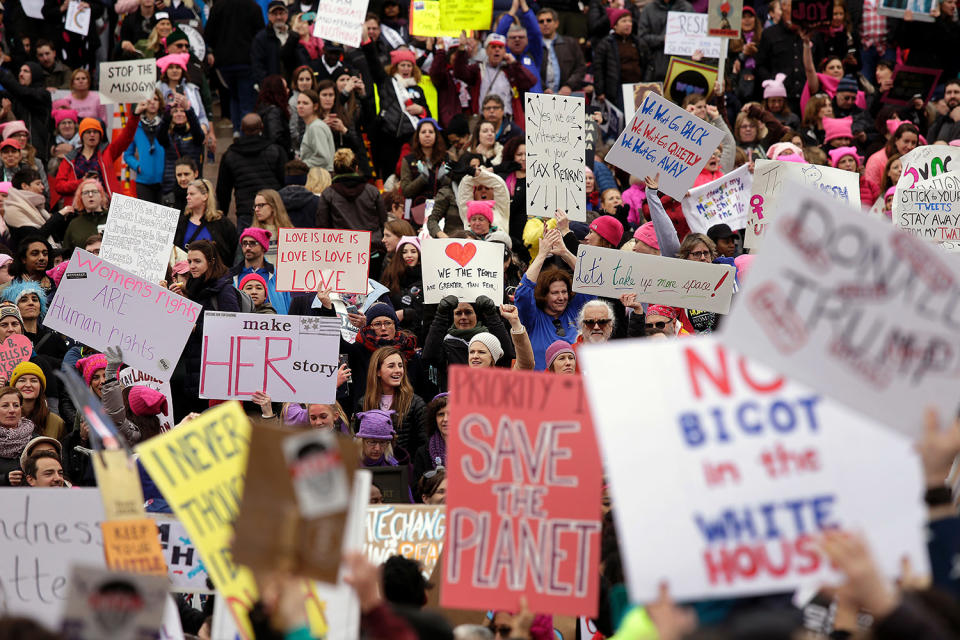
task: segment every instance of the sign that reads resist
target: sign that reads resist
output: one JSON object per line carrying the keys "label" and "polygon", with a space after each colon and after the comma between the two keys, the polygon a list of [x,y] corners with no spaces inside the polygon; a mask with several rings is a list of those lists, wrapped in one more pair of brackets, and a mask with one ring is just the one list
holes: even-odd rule
{"label": "sign that reads resist", "polygon": [[425,304],[436,304],[449,295],[454,295],[462,302],[474,302],[478,296],[484,295],[496,301],[501,300],[503,293],[503,265],[504,247],[501,243],[475,240],[427,239],[422,244],[423,280]]}
{"label": "sign that reads resist", "polygon": [[278,242],[277,291],[312,292],[324,287],[338,293],[367,293],[367,284],[371,236],[371,232],[334,229],[314,229],[280,228]]}
{"label": "sign that reads resist", "polygon": [[678,201],[682,199],[722,140],[723,135],[721,131],[651,91],[644,98],[642,104],[606,156],[607,161],[635,176],[642,177],[660,174],[660,189]]}

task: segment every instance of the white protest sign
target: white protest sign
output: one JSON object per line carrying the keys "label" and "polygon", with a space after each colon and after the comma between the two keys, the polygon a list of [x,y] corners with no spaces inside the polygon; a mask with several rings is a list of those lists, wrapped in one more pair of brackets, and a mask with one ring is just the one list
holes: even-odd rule
{"label": "white protest sign", "polygon": [[63,635],[68,638],[82,640],[92,640],[106,638],[113,640],[139,640],[143,638],[158,637],[166,606],[168,581],[165,576],[110,571],[91,564],[89,558],[78,558],[71,571],[71,583],[62,626]]}
{"label": "white protest sign", "polygon": [[664,45],[664,54],[691,57],[697,51],[702,52],[704,58],[719,58],[724,44],[721,37],[712,37],[708,35],[708,24],[709,16],[701,13],[690,13],[670,11],[668,14]]}
{"label": "white protest sign", "polygon": [[765,228],[778,215],[781,193],[787,181],[791,180],[828,195],[838,202],[846,203],[859,210],[860,206],[859,177],[857,173],[831,167],[777,160],[757,159],[755,163],[744,247],[753,249],[758,248],[762,242]]}
{"label": "white protest sign", "polygon": [[763,249],[754,262],[738,303],[721,332],[725,343],[798,380],[901,432],[914,435],[922,430],[924,409],[933,406],[944,416],[955,416],[960,402],[956,393],[960,369],[960,319],[956,312],[960,295],[960,264],[958,258],[879,220],[839,205],[831,197],[789,182],[781,195],[777,220],[768,227]]}
{"label": "white protest sign", "polygon": [[68,4],[67,13],[64,23],[65,30],[84,36],[88,35],[91,19],[91,10],[89,5],[82,7],[79,0],[70,0]]}
{"label": "white protest sign", "polygon": [[898,189],[895,194],[896,212],[892,222],[901,229],[927,241],[935,243],[960,240],[960,190],[945,190],[933,188],[916,189]]}
{"label": "white protest sign", "polygon": [[692,232],[706,234],[709,228],[718,224],[726,224],[734,231],[746,228],[748,213],[748,204],[751,194],[753,178],[749,171],[749,167],[745,164],[718,179],[690,190],[690,195],[681,201],[683,214]]}
{"label": "white protest sign", "polygon": [[111,264],[81,249],[76,249],[42,323],[48,327],[100,351],[112,346],[121,346],[126,363],[163,381],[169,380],[202,309],[199,304]]}
{"label": "white protest sign", "polygon": [[[907,439],[881,428],[871,420],[726,348],[713,335],[679,339],[630,341],[581,349],[585,383],[611,486],[627,581],[633,602],[655,601],[660,583],[669,579],[670,595],[680,601],[711,599],[790,591],[802,585],[837,580],[816,542],[822,530],[836,527],[865,534],[874,556],[889,577],[901,575],[901,559],[907,556],[919,576],[929,569],[923,526],[926,518],[920,463]],[[656,363],[623,375],[624,362]],[[636,500],[636,487],[658,487],[657,491]]]}
{"label": "white protest sign", "polygon": [[254,392],[266,392],[276,402],[333,403],[336,396],[340,321],[333,317],[272,315],[205,311],[199,394],[201,398],[248,400]]}
{"label": "white protest sign", "polygon": [[422,269],[425,304],[436,304],[449,295],[454,295],[462,302],[473,302],[483,294],[498,303],[503,297],[503,263],[504,249],[502,243],[474,240],[428,239],[421,244]]}
{"label": "white protest sign", "polygon": [[165,280],[167,267],[180,214],[176,209],[114,193],[111,201],[99,257],[150,282],[158,282]]}
{"label": "white protest sign", "polygon": [[190,593],[212,593],[206,582],[209,576],[197,549],[192,543],[189,536],[181,522],[169,514],[149,514],[156,522],[158,529],[161,545],[168,568],[168,577],[170,578],[172,591]]}
{"label": "white protest sign", "polygon": [[371,236],[371,232],[335,229],[314,229],[280,228],[278,234],[277,291],[314,292],[322,285],[338,293],[367,293],[367,285]]}
{"label": "white protest sign", "polygon": [[605,157],[606,161],[638,177],[660,175],[659,183],[660,189],[678,201],[682,199],[722,140],[723,135],[721,131],[659,95],[648,91],[641,105]]}
{"label": "white protest sign", "polygon": [[173,409],[172,392],[169,381],[163,381],[133,367],[126,367],[118,372],[118,380],[123,388],[134,386],[144,386],[160,392],[167,398],[167,411],[157,415],[161,426],[161,432],[170,430],[174,426],[173,417],[174,413]]}
{"label": "white protest sign", "polygon": [[53,629],[59,629],[70,585],[70,566],[77,558],[100,567],[105,566],[101,531],[98,523],[104,520],[103,501],[97,488],[25,488],[4,488],[0,493],[0,543],[4,549],[0,556],[0,569],[5,613],[33,618]]}
{"label": "white protest sign", "polygon": [[24,12],[28,17],[36,19],[43,19],[42,11],[44,0],[21,0],[21,5]]}
{"label": "white protest sign", "polygon": [[102,103],[109,104],[138,103],[149,98],[155,90],[157,69],[154,58],[149,59],[127,60],[100,63],[99,84],[99,91]]}
{"label": "white protest sign", "polygon": [[571,221],[586,221],[585,163],[585,146],[583,125],[585,118],[584,98],[579,97],[526,93],[525,125],[526,139],[528,215],[543,217],[552,217],[557,209],[564,210]]}
{"label": "white protest sign", "polygon": [[367,12],[368,0],[329,0],[318,5],[313,33],[315,37],[325,39],[353,47],[359,47],[361,43],[361,38],[366,35],[364,29],[364,20]]}
{"label": "white protest sign", "polygon": [[721,313],[728,313],[734,288],[735,268],[731,266],[628,252],[580,244],[573,276],[573,292],[617,299],[625,293],[637,293],[637,301]]}
{"label": "white protest sign", "polygon": [[365,553],[371,562],[377,565],[383,564],[390,556],[398,555],[419,562],[424,579],[430,580],[442,550],[446,527],[446,510],[444,505],[408,504],[382,504],[367,506],[365,527],[366,535],[364,547]]}

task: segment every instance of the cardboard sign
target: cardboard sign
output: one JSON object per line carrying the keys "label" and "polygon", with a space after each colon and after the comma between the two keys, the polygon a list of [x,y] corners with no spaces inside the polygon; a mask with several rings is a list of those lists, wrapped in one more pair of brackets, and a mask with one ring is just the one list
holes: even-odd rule
{"label": "cardboard sign", "polygon": [[135,104],[150,98],[155,90],[156,86],[157,69],[155,59],[126,60],[100,63],[99,72],[99,90],[102,104],[124,104],[131,103]]}
{"label": "cardboard sign", "polygon": [[668,13],[664,45],[664,54],[669,55],[675,55],[688,57],[693,56],[696,51],[700,51],[704,58],[719,58],[724,44],[720,37],[712,37],[708,35],[708,24],[709,18],[706,14],[671,11]]}
{"label": "cardboard sign", "polygon": [[569,219],[575,221],[586,221],[586,203],[584,162],[585,146],[583,125],[585,117],[584,99],[579,97],[526,93],[525,119],[527,170],[528,215],[551,218],[558,209],[565,211]]}
{"label": "cardboard sign", "polygon": [[677,57],[671,57],[664,83],[666,96],[676,104],[682,104],[686,97],[693,94],[702,95],[708,99],[712,96],[714,86],[718,76],[718,67]]}
{"label": "cardboard sign", "polygon": [[734,289],[735,268],[729,265],[698,262],[598,247],[581,244],[578,249],[577,260],[573,275],[573,292],[617,299],[625,293],[637,293],[637,301],[722,313],[728,313]]}
{"label": "cardboard sign", "polygon": [[0,555],[0,574],[4,587],[4,611],[9,614],[30,617],[52,629],[59,629],[71,583],[70,565],[79,559],[96,566],[104,566],[101,532],[98,523],[105,519],[99,491],[95,488],[21,488],[5,487],[0,493],[0,543],[4,551]]}
{"label": "cardboard sign", "polygon": [[171,429],[176,425],[173,421],[174,414],[173,410],[172,391],[169,382],[160,380],[133,367],[125,367],[118,372],[118,380],[123,388],[134,386],[144,386],[163,393],[167,400],[167,411],[157,415],[160,422],[162,433]]}
{"label": "cardboard sign", "polygon": [[164,381],[169,380],[202,308],[199,304],[111,264],[81,249],[76,249],[44,319],[43,325],[100,351],[112,346],[121,346],[126,363]]}
{"label": "cardboard sign", "polygon": [[192,542],[202,555],[205,567],[216,588],[229,603],[234,619],[247,638],[252,637],[247,612],[256,600],[257,589],[250,569],[234,562],[230,549],[243,488],[251,426],[239,403],[228,402],[212,408],[181,427],[150,439],[136,447],[140,460],[188,533]]}
{"label": "cardboard sign", "polygon": [[794,0],[792,4],[791,13],[791,18],[793,23],[806,29],[812,29],[823,30],[829,28],[832,22],[832,12],[834,4],[832,0]]}
{"label": "cardboard sign", "polygon": [[462,29],[468,32],[472,30],[490,30],[492,22],[493,6],[493,0],[440,0],[440,26],[442,30],[447,31],[457,30],[458,35]]}
{"label": "cardboard sign", "polygon": [[443,37],[458,38],[461,33],[460,29],[444,30],[440,28],[440,12],[441,0],[412,0],[410,4],[410,34],[425,37]]}
{"label": "cardboard sign", "polygon": [[896,214],[893,218],[893,223],[901,229],[927,241],[935,243],[960,240],[960,190],[918,189],[897,190],[894,197]]}
{"label": "cardboard sign", "polygon": [[920,95],[925,103],[929,101],[938,82],[943,70],[903,65],[899,65],[894,69],[893,86],[882,97],[882,102],[898,106],[907,106],[912,103],[914,96]]}
{"label": "cardboard sign", "polygon": [[708,8],[708,35],[720,37],[737,38],[741,36],[741,29],[743,5],[743,0],[710,0]]}
{"label": "cardboard sign", "polygon": [[924,22],[934,22],[935,19],[929,14],[935,5],[936,0],[880,0],[877,11],[879,15],[902,19],[906,9],[910,9],[913,14],[913,20]]}
{"label": "cardboard sign", "polygon": [[145,518],[144,497],[136,463],[134,459],[130,457],[125,449],[117,448],[98,451],[91,455],[91,462],[103,502],[105,518],[109,520],[140,519]]}
{"label": "cardboard sign", "polygon": [[329,288],[338,293],[367,293],[371,232],[333,229],[312,229],[280,228],[278,234],[277,290],[292,292],[316,291],[320,288]]}
{"label": "cardboard sign", "polygon": [[112,571],[83,564],[73,566],[71,574],[71,586],[63,621],[62,630],[64,636],[73,640],[135,640],[158,637],[167,598],[167,582],[165,577]]}
{"label": "cardboard sign", "polygon": [[12,334],[0,343],[0,375],[5,383],[9,381],[13,370],[21,363],[30,359],[33,351],[33,345],[31,340],[27,336],[20,334]]}
{"label": "cardboard sign", "polygon": [[[815,541],[822,530],[835,527],[866,534],[873,554],[889,577],[901,575],[900,560],[906,555],[921,576],[929,564],[924,536],[925,513],[920,463],[906,438],[884,430],[872,421],[724,347],[722,337],[702,336],[671,340],[630,340],[614,346],[586,347],[579,352],[611,488],[631,602],[655,601],[660,581],[668,580],[671,596],[679,601],[717,599],[791,591],[804,584],[837,583],[826,560]],[[624,362],[657,363],[624,377]],[[637,500],[637,487],[658,488]]]}
{"label": "cardboard sign", "polygon": [[154,520],[150,518],[141,519],[111,520],[101,523],[106,566],[112,570],[166,576],[168,571],[163,552],[160,546],[158,529]]}
{"label": "cardboard sign", "polygon": [[717,224],[726,224],[734,231],[746,228],[748,216],[748,205],[751,194],[753,178],[749,171],[749,166],[745,164],[720,178],[690,190],[690,195],[681,201],[683,214],[692,232],[706,234],[708,229]]}
{"label": "cardboard sign", "polygon": [[421,566],[421,572],[426,580],[430,580],[443,549],[443,541],[446,529],[446,508],[442,505],[385,504],[368,506],[366,514],[366,530],[365,553],[371,562],[378,565],[383,564],[390,556],[399,555],[418,562]]}
{"label": "cardboard sign", "polygon": [[769,223],[779,215],[781,196],[781,192],[788,181],[793,181],[819,191],[839,202],[848,204],[856,209],[860,209],[859,175],[855,173],[825,166],[798,163],[776,160],[759,159],[755,161],[751,196],[749,203],[749,215],[744,244],[745,248],[756,249],[762,244],[765,230]]}
{"label": "cardboard sign", "polygon": [[180,214],[176,209],[125,196],[116,193],[112,198],[99,257],[150,282],[158,283],[166,278],[167,267]]}
{"label": "cardboard sign", "polygon": [[428,239],[423,242],[421,256],[425,304],[436,304],[449,295],[454,295],[462,302],[474,302],[481,294],[497,302],[503,298],[503,244],[476,240]]}
{"label": "cardboard sign", "polygon": [[338,363],[340,321],[336,318],[206,311],[205,316],[199,392],[201,398],[226,399],[249,399],[254,392],[265,392],[276,402],[331,403],[335,401]]}
{"label": "cardboard sign", "polygon": [[168,576],[171,582],[171,591],[207,594],[212,592],[207,585],[208,574],[197,549],[180,521],[167,514],[150,513],[149,515],[156,521],[160,544],[168,570]]}
{"label": "cardboard sign", "polygon": [[359,47],[361,43],[361,35],[365,37],[364,20],[367,10],[368,0],[334,0],[318,5],[313,33],[315,37],[325,39],[353,47]]}
{"label": "cardboard sign", "polygon": [[599,454],[580,377],[493,368],[481,370],[454,365],[450,370],[450,409],[449,460],[458,461],[448,468],[446,556],[443,575],[442,606],[455,608],[516,610],[521,595],[526,595],[531,611],[595,616],[597,608],[601,484],[602,476]]}
{"label": "cardboard sign", "polygon": [[806,384],[903,433],[914,435],[922,430],[924,409],[937,407],[941,416],[955,416],[960,402],[956,392],[960,368],[960,337],[954,312],[960,292],[960,264],[956,257],[874,218],[840,206],[830,197],[790,183],[784,190],[778,218],[768,229],[763,251],[754,262],[738,303],[722,331],[725,343]]}
{"label": "cardboard sign", "polygon": [[346,471],[341,458],[336,436],[330,431],[311,430],[285,438],[281,444],[288,471],[293,483],[294,492],[301,515],[310,518],[345,512],[348,505],[349,497],[349,484]]}
{"label": "cardboard sign", "polygon": [[692,186],[703,167],[721,142],[723,135],[721,131],[664,98],[652,92],[646,95],[641,105],[605,157],[606,161],[638,177],[660,175],[659,188],[677,200],[681,200]]}

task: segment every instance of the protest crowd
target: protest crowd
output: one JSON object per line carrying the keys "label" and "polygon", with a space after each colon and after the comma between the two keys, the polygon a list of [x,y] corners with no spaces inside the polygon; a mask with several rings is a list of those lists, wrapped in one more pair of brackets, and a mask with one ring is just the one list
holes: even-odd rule
{"label": "protest crowd", "polygon": [[[960,18],[955,0],[292,0],[5,0],[0,9],[0,501],[0,556],[16,534],[17,503],[35,496],[102,494],[106,506],[123,487],[142,491],[141,517],[182,520],[211,577],[195,591],[171,587],[180,636],[141,627],[138,635],[96,635],[75,621],[88,614],[106,626],[104,591],[82,613],[17,607],[20,580],[0,558],[0,640],[118,637],[603,640],[867,638],[925,640],[960,638],[960,516],[958,505],[960,322],[957,318],[960,182]],[[320,628],[310,618],[309,562],[245,561],[264,551],[244,542],[255,519],[284,545],[311,528],[302,522],[347,511],[349,489],[330,483],[320,493],[339,507],[310,512],[304,500],[323,460],[338,469],[369,470],[369,508],[409,504],[419,514],[446,513],[446,541],[424,574],[423,558],[391,547],[386,561],[345,548],[331,575],[357,602],[356,619],[342,630],[332,602]],[[708,519],[699,464],[660,479],[635,468],[675,462],[653,431],[678,431],[687,450],[719,446],[704,470],[712,487],[760,460],[768,475],[825,472],[840,454],[851,458],[850,472],[809,486],[837,496],[807,504],[771,489],[769,505]],[[218,554],[254,569],[246,604],[215,621],[214,604],[234,600],[185,509],[192,464],[225,464],[231,445],[242,450],[239,470],[212,475],[232,485]],[[824,394],[792,406],[763,394],[782,390],[739,360],[741,407],[727,410],[700,385],[725,385],[686,344],[736,350]],[[883,314],[895,334],[876,361],[858,360],[845,341],[866,330],[850,309],[901,295]],[[806,419],[811,434],[826,438],[853,414],[884,434],[853,446],[787,451]],[[879,276],[883,243],[859,263],[866,236],[845,235],[844,219],[886,235],[911,277]],[[577,546],[534,517],[550,496],[520,489],[541,485],[583,491],[548,503],[587,541]],[[716,547],[738,554],[722,560],[656,520],[685,509],[701,505],[680,517]],[[588,403],[585,448],[554,449],[563,423]],[[885,419],[844,377],[871,379],[903,413]],[[838,222],[813,227],[788,182],[802,183]],[[841,494],[845,482],[864,468],[907,490],[891,498],[881,486]],[[895,331],[937,317],[951,330],[929,345]],[[331,437],[295,463],[284,438],[309,432]],[[818,358],[808,339],[827,324],[836,331],[807,378],[791,364]],[[113,475],[99,455],[117,448],[139,461],[128,475]],[[762,478],[744,471],[733,505],[759,500]],[[691,560],[643,573],[642,561],[660,549]],[[774,242],[795,243],[797,270],[777,281],[772,264],[790,253]],[[520,398],[543,400],[514,424],[496,417]],[[751,437],[771,439],[753,458],[731,452]],[[243,412],[243,436],[221,414],[227,404]],[[476,489],[489,482],[498,500],[483,508]],[[173,440],[208,423],[228,431]],[[563,560],[584,565],[569,590]],[[79,562],[102,568],[104,555],[95,547]],[[798,538],[786,541],[785,514],[792,509]],[[767,338],[785,360],[759,355]],[[630,412],[619,429],[612,404]],[[846,289],[838,272],[855,269]]]}

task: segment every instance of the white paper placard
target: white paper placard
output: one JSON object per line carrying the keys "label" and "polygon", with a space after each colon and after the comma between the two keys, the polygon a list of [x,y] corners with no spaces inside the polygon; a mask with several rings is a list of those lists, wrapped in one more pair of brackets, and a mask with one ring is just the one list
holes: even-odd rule
{"label": "white paper placard", "polygon": [[43,0],[21,0],[21,5],[24,12],[28,17],[36,19],[43,19],[42,10],[43,4]]}
{"label": "white paper placard", "polygon": [[68,6],[64,26],[66,30],[86,37],[89,31],[91,16],[91,10],[89,6],[81,8],[79,0],[70,0]]}
{"label": "white paper placard", "polygon": [[583,125],[585,118],[584,98],[579,97],[526,93],[525,123],[527,170],[527,215],[550,218],[557,209],[565,211],[569,219],[575,221],[586,221],[585,166],[585,145]]}
{"label": "white paper placard", "polygon": [[752,176],[749,171],[749,167],[745,164],[718,179],[690,190],[690,195],[683,199],[681,203],[684,216],[692,232],[706,234],[709,228],[718,224],[726,224],[734,231],[746,228],[748,213],[748,207],[752,186]]}
{"label": "white paper placard", "polygon": [[112,198],[99,257],[148,281],[158,283],[165,279],[180,213],[176,209],[115,193]]}
{"label": "white paper placard", "polygon": [[336,317],[296,316],[205,311],[199,394],[201,398],[249,400],[253,392],[265,392],[276,402],[330,403],[335,402],[339,351],[340,322]]}
{"label": "white paper placard", "polygon": [[573,292],[615,298],[627,293],[637,293],[637,301],[721,313],[728,313],[734,289],[735,268],[731,266],[629,252],[580,244],[573,276]]}
{"label": "white paper placard", "polygon": [[100,351],[112,346],[121,346],[125,362],[163,381],[169,381],[189,336],[202,310],[199,304],[137,276],[81,249],[76,248],[43,321],[45,326]]}
{"label": "white paper placard", "polygon": [[105,62],[100,62],[99,85],[99,93],[102,103],[106,104],[137,103],[151,97],[156,88],[157,66],[154,58],[136,60]]}
{"label": "white paper placard", "polygon": [[664,54],[691,57],[698,50],[702,52],[704,58],[719,58],[723,44],[721,37],[712,37],[708,35],[708,15],[700,13],[692,13],[668,11],[664,47]]}
{"label": "white paper placard", "polygon": [[366,293],[369,268],[369,258],[371,239],[371,232],[336,229],[280,228],[278,232],[277,290],[292,292],[317,291],[320,286],[328,287],[338,293]]}
{"label": "white paper placard", "polygon": [[788,182],[781,195],[778,218],[768,228],[763,250],[754,262],[737,304],[720,332],[726,344],[818,390],[892,428],[909,435],[921,433],[925,408],[933,406],[945,417],[956,415],[960,401],[956,392],[960,370],[960,318],[957,313],[960,294],[960,262],[957,257],[875,218],[837,204],[831,197]]}
{"label": "white paper placard", "polygon": [[369,0],[328,0],[318,5],[313,33],[315,37],[325,39],[353,47],[359,47],[361,43],[361,36],[365,36],[364,23]]}
{"label": "white paper placard", "polygon": [[[593,416],[609,476],[631,602],[655,601],[660,583],[668,580],[671,596],[679,601],[725,598],[791,591],[805,584],[838,581],[815,541],[824,528],[836,527],[865,534],[874,556],[888,576],[899,576],[904,555],[920,576],[929,571],[924,529],[926,514],[920,465],[909,440],[799,384],[790,381],[723,346],[721,337],[702,336],[654,341],[641,339],[582,348],[579,353]],[[651,363],[624,374],[624,363]],[[637,487],[651,487],[640,499]]]}
{"label": "white paper placard", "polygon": [[929,188],[896,190],[895,201],[897,205],[897,214],[893,219],[894,224],[902,230],[932,243],[939,243],[947,241],[955,242],[960,240],[960,190]]}
{"label": "white paper placard", "polygon": [[421,245],[422,270],[425,304],[436,304],[449,295],[454,295],[462,302],[473,302],[483,294],[499,304],[503,296],[503,267],[504,247],[501,243],[466,239],[427,239]]}
{"label": "white paper placard", "polygon": [[206,584],[209,576],[197,549],[192,543],[182,523],[170,514],[148,513],[157,523],[160,542],[168,568],[168,576],[171,581],[171,590],[178,592],[207,594],[212,592]]}
{"label": "white paper placard", "polygon": [[654,176],[659,173],[659,188],[676,200],[682,200],[713,153],[722,141],[723,132],[653,92],[648,92],[642,103],[605,157],[606,161],[638,177]]}

